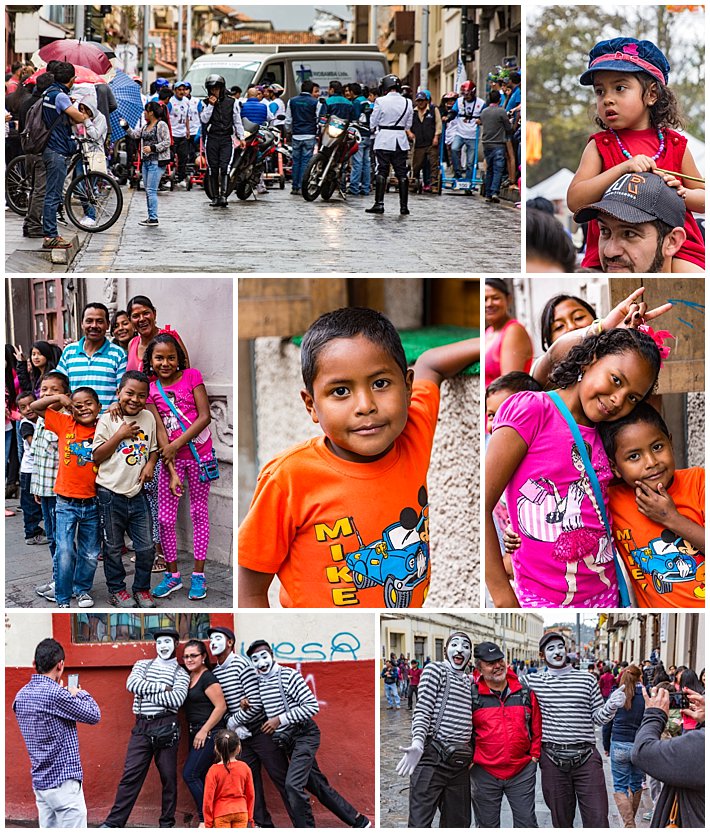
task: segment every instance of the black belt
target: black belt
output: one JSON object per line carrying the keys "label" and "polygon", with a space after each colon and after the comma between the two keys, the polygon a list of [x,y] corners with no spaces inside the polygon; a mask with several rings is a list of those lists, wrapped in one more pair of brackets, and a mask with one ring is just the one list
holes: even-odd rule
{"label": "black belt", "polygon": [[566,744],[562,744],[544,741],[543,741],[541,746],[556,750],[564,751],[566,750],[581,749],[586,748],[591,746],[595,746],[595,744],[591,742],[577,742]]}
{"label": "black belt", "polygon": [[380,131],[381,130],[405,130],[405,126],[379,126]]}
{"label": "black belt", "polygon": [[167,717],[174,717],[178,714],[175,712],[166,711],[152,716],[136,715],[137,720],[151,721]]}
{"label": "black belt", "polygon": [[97,500],[95,497],[80,498],[74,497],[68,497],[61,495],[57,495],[57,497],[61,497],[63,500],[73,504],[78,504],[83,505],[93,503]]}

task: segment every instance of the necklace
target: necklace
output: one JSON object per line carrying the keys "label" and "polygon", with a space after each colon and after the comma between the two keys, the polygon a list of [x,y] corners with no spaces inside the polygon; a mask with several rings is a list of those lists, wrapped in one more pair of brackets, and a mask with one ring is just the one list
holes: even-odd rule
{"label": "necklace", "polygon": [[[652,158],[653,161],[658,160],[662,155],[665,149],[665,138],[662,129],[658,127],[657,134],[660,143],[658,151]],[[614,137],[624,157],[628,159],[632,159],[632,155],[624,146],[619,136],[613,128],[609,127],[608,129]]]}

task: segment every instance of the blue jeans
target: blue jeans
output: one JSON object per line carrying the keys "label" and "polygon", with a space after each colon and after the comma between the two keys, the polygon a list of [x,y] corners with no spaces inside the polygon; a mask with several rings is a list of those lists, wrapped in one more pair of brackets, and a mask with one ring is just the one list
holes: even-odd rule
{"label": "blue jeans", "polygon": [[[456,179],[463,178],[471,181],[473,174],[474,158],[477,140],[476,138],[466,138],[456,135],[451,145],[452,159]],[[466,148],[466,169],[464,177],[461,156],[461,152],[464,147]]]}
{"label": "blue jeans", "polygon": [[142,164],[142,173],[147,203],[148,219],[158,219],[158,189],[163,172],[163,168],[161,168],[157,161],[144,161]]}
{"label": "blue jeans", "polygon": [[[47,538],[51,556],[54,562],[56,547],[56,496],[42,496],[40,499],[45,528],[45,534]],[[53,580],[56,580],[55,570],[53,562]]]}
{"label": "blue jeans", "polygon": [[46,237],[58,237],[57,212],[63,202],[63,187],[67,172],[70,157],[47,148],[43,152],[42,156],[46,172],[46,184],[43,211],[43,232]]}
{"label": "blue jeans", "polygon": [[372,140],[369,138],[361,141],[356,153],[352,158],[352,166],[350,178],[350,193],[354,195],[360,193],[366,195],[370,192],[371,169],[371,146]]}
{"label": "blue jeans", "polygon": [[95,499],[86,500],[67,498],[57,495],[56,504],[56,582],[55,592],[57,604],[69,604],[73,592],[77,595],[91,590],[101,548],[100,530],[98,506]]}
{"label": "blue jeans", "polygon": [[203,809],[204,788],[207,771],[214,762],[214,732],[218,730],[213,728],[202,749],[195,749],[193,745],[194,737],[196,733],[190,732],[189,737],[189,752],[182,771],[182,776],[197,806],[199,821],[204,822]]}
{"label": "blue jeans", "polygon": [[612,740],[610,751],[611,770],[614,792],[626,794],[636,792],[642,789],[644,780],[645,773],[631,763],[631,754],[634,747],[634,742],[621,742]]}
{"label": "blue jeans", "polygon": [[122,550],[124,543],[124,534],[128,532],[136,552],[133,592],[150,590],[151,573],[154,559],[154,547],[152,539],[151,517],[147,500],[143,491],[130,498],[97,485],[97,495],[104,546],[104,572],[109,592],[113,594],[126,589],[126,573],[122,558]]}
{"label": "blue jeans", "polygon": [[[91,204],[88,200],[80,196],[80,200],[85,216],[95,220],[96,218],[96,211],[95,206]],[[80,161],[74,169],[74,179],[76,179],[85,173],[83,163]],[[86,193],[85,189],[82,193]]]}
{"label": "blue jeans", "polygon": [[316,141],[315,137],[311,138],[300,138],[295,135],[292,139],[292,189],[301,189],[303,175],[306,167],[312,156]]}
{"label": "blue jeans", "polygon": [[397,683],[385,683],[384,685],[385,693],[387,701],[390,706],[395,705],[398,709],[400,706],[400,698],[397,689]]}
{"label": "blue jeans", "polygon": [[485,193],[487,197],[499,194],[501,181],[505,170],[506,162],[505,148],[499,145],[487,146],[483,146],[486,163]]}
{"label": "blue jeans", "polygon": [[20,501],[23,517],[25,539],[31,539],[42,532],[41,524],[42,516],[42,511],[40,506],[35,502],[34,495],[30,493],[31,477],[31,473],[20,473]]}

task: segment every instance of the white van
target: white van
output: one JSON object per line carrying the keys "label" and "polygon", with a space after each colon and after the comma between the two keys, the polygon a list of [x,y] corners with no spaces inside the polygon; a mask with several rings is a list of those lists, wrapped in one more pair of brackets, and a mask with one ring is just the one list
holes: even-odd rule
{"label": "white van", "polygon": [[286,89],[282,97],[285,101],[300,93],[302,82],[310,79],[319,84],[324,95],[331,80],[338,80],[342,83],[354,82],[376,88],[380,79],[390,71],[387,61],[376,45],[351,44],[345,45],[269,45],[242,44],[238,45],[218,45],[212,53],[197,58],[192,64],[185,79],[192,84],[193,95],[202,98],[205,94],[204,81],[210,74],[219,74],[225,78],[227,89],[237,85],[245,92],[252,85],[278,83]]}

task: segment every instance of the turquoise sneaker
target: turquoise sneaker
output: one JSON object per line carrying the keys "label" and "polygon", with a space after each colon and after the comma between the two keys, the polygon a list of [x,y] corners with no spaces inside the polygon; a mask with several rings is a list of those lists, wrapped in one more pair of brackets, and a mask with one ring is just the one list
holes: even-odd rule
{"label": "turquoise sneaker", "polygon": [[166,572],[162,581],[151,591],[153,596],[156,598],[163,598],[178,590],[182,589],[182,583],[180,575],[176,577],[171,574],[172,573]]}
{"label": "turquoise sneaker", "polygon": [[191,577],[191,586],[188,595],[188,600],[199,600],[206,597],[206,580],[204,574],[199,574],[193,573]]}

